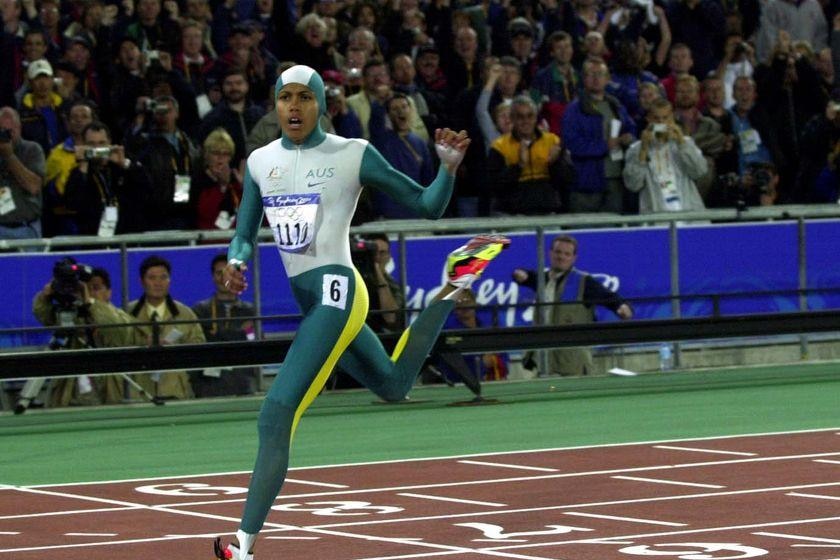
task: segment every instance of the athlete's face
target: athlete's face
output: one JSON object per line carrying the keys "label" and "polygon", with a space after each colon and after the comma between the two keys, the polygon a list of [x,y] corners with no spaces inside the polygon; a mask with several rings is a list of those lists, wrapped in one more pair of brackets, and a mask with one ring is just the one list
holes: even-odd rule
{"label": "athlete's face", "polygon": [[279,121],[283,136],[298,144],[302,143],[316,127],[319,115],[319,107],[314,93],[307,87],[300,84],[292,83],[284,86],[277,95],[276,105]]}

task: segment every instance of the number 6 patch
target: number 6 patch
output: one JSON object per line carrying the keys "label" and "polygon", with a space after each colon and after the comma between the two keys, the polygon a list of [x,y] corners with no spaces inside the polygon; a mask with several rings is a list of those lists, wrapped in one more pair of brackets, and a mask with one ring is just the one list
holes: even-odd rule
{"label": "number 6 patch", "polygon": [[342,275],[325,274],[323,278],[322,297],[322,304],[332,306],[344,310],[346,306],[349,283],[349,277]]}

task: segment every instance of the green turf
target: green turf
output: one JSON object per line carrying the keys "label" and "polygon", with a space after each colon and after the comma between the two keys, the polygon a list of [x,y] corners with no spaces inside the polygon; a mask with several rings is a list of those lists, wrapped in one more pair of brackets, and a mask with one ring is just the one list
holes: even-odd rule
{"label": "green turf", "polygon": [[[484,384],[484,396],[500,400],[498,405],[471,407],[448,406],[454,401],[470,399],[471,395],[464,387],[419,387],[411,393],[413,404],[387,405],[373,403],[373,396],[364,390],[327,393],[318,398],[301,422],[293,447],[292,466],[300,466],[475,453],[807,429],[840,427],[840,367],[834,363],[805,365],[648,375],[632,378],[549,379]],[[0,484],[41,484],[251,470],[256,442],[256,420],[260,398],[172,403],[157,408],[148,405],[36,412],[20,416],[0,415]]]}

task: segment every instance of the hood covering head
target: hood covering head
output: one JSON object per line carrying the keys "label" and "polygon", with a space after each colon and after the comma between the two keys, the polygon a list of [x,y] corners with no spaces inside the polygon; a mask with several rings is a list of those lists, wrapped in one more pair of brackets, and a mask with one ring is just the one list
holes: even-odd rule
{"label": "hood covering head", "polygon": [[276,82],[275,89],[275,100],[281,89],[286,85],[292,83],[300,84],[310,89],[316,97],[317,102],[319,106],[319,114],[324,115],[327,109],[325,94],[325,88],[324,83],[320,75],[311,67],[304,65],[296,65],[281,73]]}

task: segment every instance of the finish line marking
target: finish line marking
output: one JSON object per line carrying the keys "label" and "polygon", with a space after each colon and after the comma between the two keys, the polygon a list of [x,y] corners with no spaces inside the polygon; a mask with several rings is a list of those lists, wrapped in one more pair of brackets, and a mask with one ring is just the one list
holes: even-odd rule
{"label": "finish line marking", "polygon": [[792,496],[810,498],[830,500],[840,500],[840,497],[822,495],[814,494],[808,494],[804,493],[790,492],[785,495]]}
{"label": "finish line marking", "polygon": [[488,462],[469,460],[458,460],[459,463],[475,465],[507,468],[529,470],[543,472],[559,472],[559,469],[539,467],[518,465],[512,464]]}
{"label": "finish line marking", "polygon": [[743,452],[727,451],[699,448],[665,445],[655,445],[654,448],[670,450],[689,451],[705,453],[720,454],[742,456],[757,456],[756,453]]}
{"label": "finish line marking", "polygon": [[668,522],[638,518],[616,516],[578,512],[564,512],[564,515],[586,517],[611,520],[624,521],[636,523],[660,525],[666,526],[679,527],[688,526],[684,523]]}
{"label": "finish line marking", "polygon": [[432,500],[451,502],[466,504],[481,505],[495,507],[507,507],[507,504],[488,502],[470,500],[464,499],[444,497],[410,493],[397,493],[401,496]]}
{"label": "finish line marking", "polygon": [[694,483],[666,480],[637,477],[625,476],[613,476],[610,478],[626,480],[646,482],[662,484],[684,486],[715,489],[722,489],[726,486],[708,484]]}

